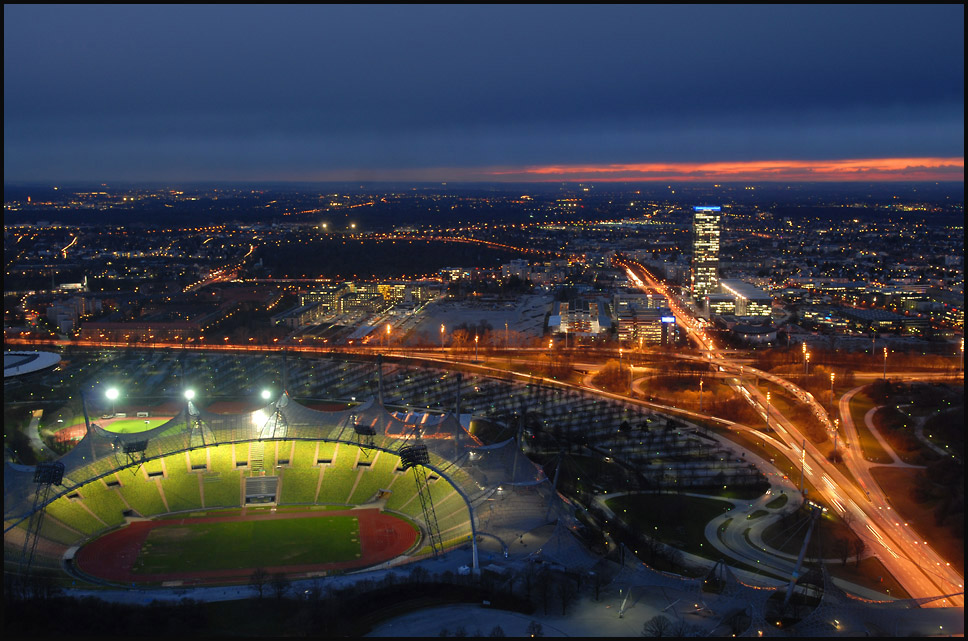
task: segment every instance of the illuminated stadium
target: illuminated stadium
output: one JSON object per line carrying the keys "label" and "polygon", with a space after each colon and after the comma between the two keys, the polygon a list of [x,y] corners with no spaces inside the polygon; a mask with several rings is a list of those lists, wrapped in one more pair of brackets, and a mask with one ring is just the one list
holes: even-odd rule
{"label": "illuminated stadium", "polygon": [[[141,432],[117,433],[92,423],[75,447],[55,463],[34,467],[6,463],[4,476],[5,564],[7,573],[32,568],[64,569],[86,580],[120,585],[244,581],[256,566],[304,577],[376,567],[390,567],[441,554],[457,546],[471,548],[475,565],[479,541],[506,550],[514,538],[556,522],[564,512],[544,473],[521,452],[516,436],[488,445],[473,437],[451,413],[391,412],[376,399],[339,411],[321,411],[298,404],[285,393],[262,409],[238,414],[211,413],[186,400],[178,414],[159,426]],[[62,481],[39,482],[40,470],[63,465]]]}

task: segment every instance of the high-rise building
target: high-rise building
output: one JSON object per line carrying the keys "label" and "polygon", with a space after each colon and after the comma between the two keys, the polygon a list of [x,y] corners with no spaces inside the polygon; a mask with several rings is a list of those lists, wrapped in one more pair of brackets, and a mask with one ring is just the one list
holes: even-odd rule
{"label": "high-rise building", "polygon": [[694,210],[693,225],[693,249],[692,260],[691,289],[694,297],[699,299],[717,291],[719,283],[718,274],[721,208],[717,206],[695,206]]}

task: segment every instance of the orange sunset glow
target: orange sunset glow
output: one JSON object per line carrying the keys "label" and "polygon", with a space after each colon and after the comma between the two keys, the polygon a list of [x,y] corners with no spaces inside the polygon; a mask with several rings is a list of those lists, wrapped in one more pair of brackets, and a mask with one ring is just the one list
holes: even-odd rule
{"label": "orange sunset glow", "polygon": [[644,180],[653,181],[801,181],[964,181],[964,158],[917,157],[913,158],[881,158],[826,160],[774,160],[698,163],[645,163],[589,165],[552,165],[494,171],[492,176],[506,179],[512,177],[531,180],[581,180],[614,181]]}

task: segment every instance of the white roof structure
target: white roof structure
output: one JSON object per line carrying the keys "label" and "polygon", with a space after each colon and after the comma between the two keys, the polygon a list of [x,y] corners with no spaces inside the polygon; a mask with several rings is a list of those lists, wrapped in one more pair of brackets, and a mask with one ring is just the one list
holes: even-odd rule
{"label": "white roof structure", "polygon": [[59,355],[51,352],[4,352],[4,378],[27,374],[42,370],[57,365],[61,359]]}

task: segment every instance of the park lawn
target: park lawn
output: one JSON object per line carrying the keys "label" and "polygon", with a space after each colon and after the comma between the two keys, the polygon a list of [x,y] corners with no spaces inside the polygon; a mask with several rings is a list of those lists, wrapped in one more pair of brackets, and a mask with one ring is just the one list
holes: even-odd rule
{"label": "park lawn", "polygon": [[885,594],[885,598],[909,598],[911,597],[876,557],[869,556],[862,559],[858,565],[852,558],[847,564],[835,563],[828,564],[827,568],[832,576]]}
{"label": "park lawn", "polygon": [[924,503],[918,503],[911,498],[910,489],[914,484],[916,476],[921,472],[917,469],[886,466],[871,468],[871,473],[875,480],[888,497],[894,510],[920,534],[938,554],[964,575],[964,539],[955,537],[948,527],[936,525],[934,511],[937,506],[937,499]]}
{"label": "park lawn", "polygon": [[705,526],[714,518],[733,508],[733,503],[712,498],[704,498],[671,494],[644,494],[628,494],[605,501],[609,508],[636,531],[648,534],[658,540],[675,546],[687,552],[701,554],[703,544],[707,542],[705,536]]}
{"label": "park lawn", "polygon": [[149,534],[134,569],[137,573],[148,574],[180,573],[198,571],[242,569],[291,565],[305,565],[357,560],[361,553],[358,519],[348,516],[321,516],[317,517],[274,520],[231,521],[173,525],[155,528]]}
{"label": "park lawn", "polygon": [[885,451],[867,426],[865,420],[866,413],[874,407],[873,403],[863,392],[854,396],[850,402],[850,413],[858,434],[859,443],[865,458],[875,463],[892,464],[894,459]]}
{"label": "park lawn", "polygon": [[166,418],[132,418],[116,420],[112,422],[101,425],[103,430],[115,433],[138,433],[150,430],[166,423],[172,419],[168,417]]}

